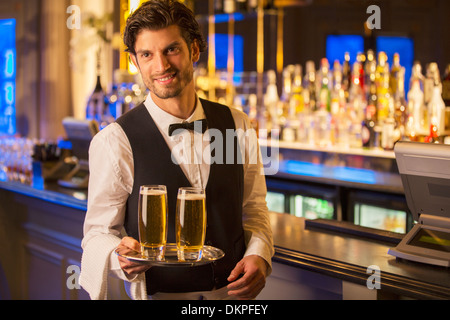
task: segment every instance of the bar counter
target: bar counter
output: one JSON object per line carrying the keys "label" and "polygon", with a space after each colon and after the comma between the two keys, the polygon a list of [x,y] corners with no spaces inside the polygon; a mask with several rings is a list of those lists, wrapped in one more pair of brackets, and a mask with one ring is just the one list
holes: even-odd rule
{"label": "bar counter", "polygon": [[[395,246],[395,238],[391,241],[364,235],[364,228],[359,229],[359,234],[339,231],[339,222],[334,230],[309,226],[304,219],[285,214],[271,213],[270,218],[273,230],[276,252],[273,261],[273,270],[264,289],[258,299],[276,300],[329,299],[450,299],[450,269],[396,259],[386,253],[389,248]],[[60,188],[54,184],[50,184],[41,189],[14,182],[0,182],[0,238],[2,245],[0,249],[0,299],[89,299],[85,291],[73,289],[70,282],[69,266],[80,266],[82,230],[87,201],[86,192]],[[121,299],[125,297],[119,282],[110,282],[110,299]],[[367,280],[376,278],[375,265],[381,272],[374,289],[367,288]]]}

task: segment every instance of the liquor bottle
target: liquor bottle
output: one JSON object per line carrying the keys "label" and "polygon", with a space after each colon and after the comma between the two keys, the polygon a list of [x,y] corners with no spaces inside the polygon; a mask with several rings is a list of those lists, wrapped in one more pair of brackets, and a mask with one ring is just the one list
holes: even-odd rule
{"label": "liquor bottle", "polygon": [[342,86],[345,93],[345,97],[348,102],[351,77],[350,56],[349,52],[345,52],[344,60],[342,70],[343,77],[342,80]]}
{"label": "liquor bottle", "polygon": [[405,98],[404,86],[405,68],[401,67],[395,74],[395,86],[396,90],[394,96],[394,117],[396,124],[396,140],[405,139],[405,129],[408,115],[407,112],[407,106]]}
{"label": "liquor bottle", "polygon": [[292,87],[292,95],[291,99],[293,102],[295,106],[295,114],[297,115],[301,113],[305,112],[304,98],[303,94],[302,79],[302,66],[298,63],[295,67],[293,80]]}
{"label": "liquor bottle", "polygon": [[437,62],[432,62],[427,65],[424,81],[424,101],[427,106],[429,105],[431,98],[433,94],[433,91],[435,80],[437,66]]}
{"label": "liquor bottle", "polygon": [[[365,77],[364,66],[366,59],[365,55],[362,53],[358,53],[357,56],[357,60],[359,63],[359,74],[358,72],[359,80],[359,84],[361,88],[364,88],[365,86]],[[364,93],[364,90],[363,91]]]}
{"label": "liquor bottle", "polygon": [[393,61],[390,72],[390,81],[389,79],[390,85],[390,89],[392,94],[395,95],[395,94],[398,89],[398,74],[401,70],[400,59],[399,53],[395,53],[393,57]]}
{"label": "liquor bottle", "polygon": [[248,115],[250,123],[253,129],[258,133],[259,129],[258,119],[257,104],[257,98],[256,94],[250,94],[248,99],[249,113]]}
{"label": "liquor bottle", "polygon": [[274,70],[269,70],[267,73],[267,77],[268,83],[265,95],[264,96],[264,102],[265,108],[267,112],[266,128],[269,134],[274,138],[278,138],[281,129],[279,124],[278,113],[277,109],[278,109],[279,98],[277,85],[276,82],[276,74]]}
{"label": "liquor bottle", "polygon": [[322,58],[321,62],[320,73],[320,79],[321,85],[319,93],[319,108],[322,109],[322,108],[329,112],[331,111],[330,107],[331,101],[331,93],[330,88],[331,84],[329,72],[330,70],[329,63],[327,58]]}
{"label": "liquor bottle", "polygon": [[365,93],[367,97],[367,99],[369,99],[370,87],[371,84],[375,82],[376,63],[375,54],[370,48],[367,52],[367,58],[364,64],[365,87]]}
{"label": "liquor bottle", "polygon": [[376,75],[377,97],[377,120],[381,122],[387,118],[389,114],[389,106],[391,95],[389,84],[389,65],[387,62],[387,58],[386,53],[381,51],[378,55],[378,62],[376,70]]}
{"label": "liquor bottle", "polygon": [[365,148],[373,148],[375,145],[375,127],[376,123],[374,119],[373,108],[366,108],[366,114],[365,118],[362,123],[361,129],[361,133],[362,145]]}
{"label": "liquor bottle", "polygon": [[429,117],[431,126],[436,126],[437,128],[438,135],[443,135],[445,128],[445,104],[442,98],[442,85],[440,81],[440,77],[438,68],[436,63],[431,63],[429,67],[430,72],[430,76],[434,79],[431,97],[428,107]]}
{"label": "liquor bottle", "polygon": [[442,79],[442,96],[446,107],[450,107],[450,64],[448,64],[445,70],[444,75]]}
{"label": "liquor bottle", "polygon": [[427,109],[424,103],[423,82],[423,76],[421,71],[421,67],[420,63],[416,62],[413,66],[412,71],[410,82],[410,88],[407,96],[408,106],[408,126],[409,136],[410,140],[414,141],[418,139],[418,136],[425,135],[427,134],[428,126],[428,114]]}
{"label": "liquor bottle", "polygon": [[316,74],[314,61],[310,60],[305,64],[306,69],[304,81],[304,97],[305,107],[311,112],[317,111],[316,100]]}
{"label": "liquor bottle", "polygon": [[352,76],[350,86],[348,107],[351,114],[352,120],[355,124],[356,123],[360,124],[364,117],[364,113],[366,106],[366,101],[363,87],[361,85],[361,71],[362,69],[360,61],[355,61],[352,67]]}
{"label": "liquor bottle", "polygon": [[345,94],[342,82],[343,80],[342,68],[339,61],[335,60],[333,67],[333,73],[332,80],[333,78],[331,89],[331,98],[330,111],[333,116],[338,115],[341,109],[345,108],[346,102]]}

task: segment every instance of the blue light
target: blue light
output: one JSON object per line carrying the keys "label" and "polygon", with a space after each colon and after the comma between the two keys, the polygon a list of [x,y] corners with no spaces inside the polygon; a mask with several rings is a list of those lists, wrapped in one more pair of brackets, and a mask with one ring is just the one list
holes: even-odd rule
{"label": "blue light", "polygon": [[6,59],[5,68],[5,78],[13,78],[15,75],[15,52],[12,50],[7,50],[5,54],[5,61]]}
{"label": "blue light", "polygon": [[[228,34],[215,34],[215,41],[216,63],[216,69],[227,69],[229,38]],[[233,38],[234,46],[234,73],[242,72],[244,68],[243,63],[243,48],[244,44],[243,37],[239,35],[235,35]]]}
{"label": "blue light", "polygon": [[15,90],[15,84],[10,82],[6,82],[5,85],[4,89],[5,91],[5,100],[8,105],[10,105],[14,104]]}
{"label": "blue light", "polygon": [[357,54],[364,52],[364,37],[357,35],[328,35],[326,41],[326,56],[331,66],[336,59],[342,64],[343,64],[346,52],[349,52],[350,58],[350,64],[353,64],[356,60]]}
{"label": "blue light", "polygon": [[327,166],[320,164],[316,164],[294,160],[280,161],[279,171],[295,175],[309,176],[312,177],[319,177],[343,181],[370,184],[376,184],[376,176],[374,172],[370,170],[348,167],[339,167]]}
{"label": "blue light", "polygon": [[2,35],[2,39],[0,42],[0,134],[8,134],[12,135],[16,133],[16,109],[15,104],[16,82],[16,61],[17,57],[16,50],[16,23],[15,19],[6,19],[4,20],[0,20],[0,34]]}

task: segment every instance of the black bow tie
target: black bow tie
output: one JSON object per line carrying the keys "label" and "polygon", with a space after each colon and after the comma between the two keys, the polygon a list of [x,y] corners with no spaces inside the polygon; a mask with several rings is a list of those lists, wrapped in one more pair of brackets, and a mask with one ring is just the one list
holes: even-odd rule
{"label": "black bow tie", "polygon": [[169,136],[172,136],[175,130],[180,129],[185,129],[194,131],[204,134],[207,129],[207,120],[205,119],[201,119],[203,120],[199,120],[189,123],[188,122],[182,123],[171,124],[169,127]]}

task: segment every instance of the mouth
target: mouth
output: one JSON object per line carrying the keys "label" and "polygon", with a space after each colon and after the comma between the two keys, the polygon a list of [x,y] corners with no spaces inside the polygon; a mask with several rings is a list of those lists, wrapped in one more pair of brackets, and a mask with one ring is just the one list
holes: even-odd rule
{"label": "mouth", "polygon": [[176,77],[177,73],[176,72],[171,74],[167,75],[162,76],[164,77],[155,78],[155,81],[159,82],[157,83],[165,84],[169,83]]}

